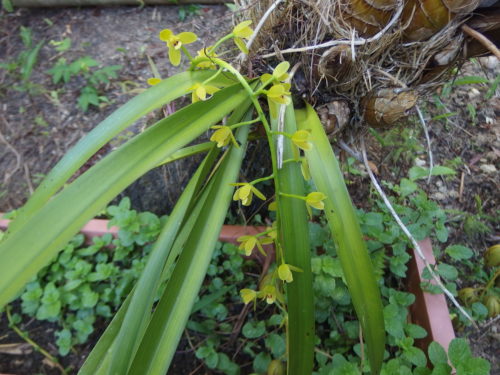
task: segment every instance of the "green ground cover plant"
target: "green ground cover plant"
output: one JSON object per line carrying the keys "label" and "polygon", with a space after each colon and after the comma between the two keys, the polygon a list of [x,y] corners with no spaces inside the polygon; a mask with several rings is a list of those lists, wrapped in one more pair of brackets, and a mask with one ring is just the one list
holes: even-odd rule
{"label": "green ground cover plant", "polygon": [[33,32],[30,28],[25,27],[21,27],[20,32],[20,36],[24,48],[13,60],[0,63],[0,69],[4,69],[8,72],[12,79],[13,89],[21,91],[27,91],[32,94],[40,93],[41,89],[39,86],[30,81],[34,68],[37,64],[40,50],[45,43],[43,40],[38,42],[35,44]]}
{"label": "green ground cover plant", "polygon": [[[83,111],[87,111],[90,105],[98,107],[102,102],[109,103],[109,99],[104,95],[100,94],[99,89],[102,84],[109,84],[111,79],[117,79],[117,72],[123,67],[120,65],[113,65],[107,66],[97,69],[100,64],[94,59],[89,56],[83,56],[69,63],[66,58],[60,57],[55,64],[47,73],[52,76],[52,82],[55,84],[63,83],[68,84],[72,78],[79,77],[84,82],[80,90],[80,94],[78,98],[78,105]],[[60,51],[64,44],[55,47]]]}
{"label": "green ground cover plant", "polygon": [[[36,278],[27,285],[20,297],[22,315],[13,314],[12,321],[18,323],[27,317],[57,322],[60,327],[55,336],[60,355],[64,356],[76,345],[86,343],[98,319],[109,321],[129,293],[145,265],[153,244],[159,235],[162,222],[168,220],[147,212],[139,213],[131,209],[129,199],[125,198],[117,205],[108,207],[106,212],[111,224],[120,227],[117,239],[109,235],[93,238],[90,245],[86,244],[82,235],[76,235],[51,264],[39,272]],[[262,266],[254,259],[245,259],[239,246],[217,242],[198,297],[193,306],[184,339],[190,340],[186,349],[203,362],[207,368],[228,375],[236,375],[250,367],[254,374],[278,374],[284,372],[286,356],[286,338],[283,328],[287,313],[276,307],[262,308],[261,303],[247,312],[240,326],[241,332],[238,336],[234,334],[243,305],[239,290],[257,287]],[[357,214],[364,234],[368,239],[367,243],[377,280],[382,292],[387,342],[381,373],[389,375],[398,374],[427,374],[438,375],[451,374],[450,362],[464,374],[488,374],[489,365],[486,361],[472,356],[464,338],[453,341],[449,349],[449,359],[443,348],[436,343],[431,344],[428,354],[434,370],[427,369],[427,360],[423,351],[415,346],[415,340],[426,337],[427,333],[422,327],[408,323],[408,308],[414,301],[414,296],[404,290],[409,243],[400,229],[392,220],[383,203],[374,199],[372,211],[359,210]],[[316,328],[314,375],[371,373],[360,343],[360,331],[334,242],[327,225],[322,217],[316,216],[309,226]],[[446,241],[446,236],[429,223],[446,221],[444,211],[428,200],[420,189],[408,189],[406,181],[392,187],[396,194],[395,206],[405,222],[415,223],[415,231],[420,238],[431,236]],[[450,245],[443,251],[454,260],[470,265],[471,250],[461,245]],[[441,261],[437,269],[441,276],[449,279],[455,267]],[[494,264],[493,248],[488,257],[489,267]],[[448,284],[450,290],[457,289]]]}

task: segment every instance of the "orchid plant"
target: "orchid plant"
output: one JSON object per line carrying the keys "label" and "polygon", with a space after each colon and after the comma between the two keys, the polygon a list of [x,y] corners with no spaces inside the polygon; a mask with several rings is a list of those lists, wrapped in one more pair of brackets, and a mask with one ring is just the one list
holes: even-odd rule
{"label": "orchid plant", "polygon": [[[288,375],[303,375],[312,373],[314,362],[314,311],[307,218],[312,215],[312,209],[323,210],[329,223],[342,264],[344,276],[360,321],[372,373],[379,374],[384,352],[384,325],[380,295],[360,228],[337,161],[318,117],[308,104],[305,109],[294,109],[291,97],[290,64],[284,61],[259,78],[246,78],[233,65],[221,58],[219,50],[224,42],[232,40],[242,52],[249,53],[245,41],[252,36],[251,21],[244,21],[213,45],[202,49],[193,57],[184,46],[197,40],[197,36],[190,32],[175,33],[167,28],[158,35],[166,45],[170,62],[178,66],[184,57],[191,61],[187,71],[165,79],[157,74],[148,80],[151,87],[113,113],[70,150],[48,175],[16,217],[0,245],[0,306],[4,306],[15,298],[24,285],[55,256],[80,228],[131,183],[152,168],[197,153],[206,153],[206,157],[192,177],[165,224],[140,278],[80,370],[79,374],[164,374],[168,369],[206,271],[230,202],[235,200],[248,207],[254,198],[267,200],[257,184],[272,179],[275,189],[274,201],[268,207],[276,212],[276,221],[262,233],[239,238],[241,252],[250,256],[254,250],[266,255],[263,245],[274,244],[277,265],[261,281],[257,290],[241,289],[242,302],[275,304],[286,313],[287,361]],[[170,115],[128,141],[72,182],[67,181],[103,145],[142,116],[184,95],[191,95],[192,104]],[[250,130],[262,126],[269,143],[273,174],[251,181],[236,181],[245,154]],[[209,141],[193,146],[186,146],[209,129],[214,129]],[[318,191],[305,194],[305,181],[310,179]],[[167,283],[159,300],[155,300],[156,290]],[[268,111],[263,110],[266,99]]]}

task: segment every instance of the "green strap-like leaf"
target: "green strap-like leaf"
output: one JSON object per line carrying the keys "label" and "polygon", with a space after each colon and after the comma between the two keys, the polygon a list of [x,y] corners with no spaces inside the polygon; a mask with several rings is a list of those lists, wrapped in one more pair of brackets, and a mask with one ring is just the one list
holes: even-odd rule
{"label": "green strap-like leaf", "polygon": [[347,285],[365,337],[372,374],[379,374],[384,354],[385,336],[383,310],[380,294],[371,262],[355,211],[346,187],[340,167],[319,119],[312,107],[308,105],[306,109],[296,111],[299,128],[305,130],[311,130],[312,142],[314,146],[311,150],[305,152],[313,180],[318,190],[327,195],[325,202],[325,214],[337,245],[337,252],[340,259]]}
{"label": "green strap-like leaf", "polygon": [[[13,232],[43,206],[90,157],[115,136],[146,114],[163,105],[185,94],[194,83],[205,80],[213,75],[215,71],[194,71],[181,73],[164,80],[157,85],[150,88],[143,93],[137,96],[118,109],[98,125],[75,145],[66,154],[48,174],[22,209],[19,210],[16,219],[10,224],[9,233]],[[220,84],[225,86],[233,83],[223,75],[219,75],[210,83],[214,85]]]}
{"label": "green strap-like leaf", "polygon": [[[176,204],[151,252],[145,267],[134,289],[128,298],[126,312],[123,313],[121,307],[118,313],[125,316],[121,318],[120,322],[109,326],[102,337],[109,337],[108,331],[113,331],[113,340],[107,339],[107,345],[99,343],[90,354],[90,360],[86,361],[79,373],[81,375],[95,375],[105,370],[100,366],[104,363],[108,363],[104,356],[110,356],[109,367],[116,373],[126,373],[130,361],[140,340],[150,318],[155,295],[152,291],[156,291],[161,281],[161,276],[164,265],[176,236],[192,199],[194,198],[199,180],[204,178],[213,164],[218,150],[213,150],[205,159],[191,179]],[[114,326],[119,323],[119,330]],[[98,351],[103,353],[94,353]]]}
{"label": "green strap-like leaf", "polygon": [[233,187],[229,184],[236,181],[245,149],[248,127],[241,127],[237,133],[237,138],[243,146],[239,148],[233,147],[220,166],[214,177],[205,190],[206,201],[187,240],[163,295],[160,300],[130,369],[129,374],[165,374],[167,371],[204,278],[221,228],[231,199]]}
{"label": "green strap-like leaf", "polygon": [[71,237],[91,218],[129,184],[170,155],[193,140],[235,108],[249,100],[248,95],[239,84],[217,92],[209,101],[195,103],[177,112],[148,129],[109,155],[81,176],[50,201],[24,224],[0,243],[0,308],[12,299],[25,283],[50,261]]}
{"label": "green strap-like leaf", "polygon": [[[280,237],[283,248],[285,262],[302,270],[302,272],[293,272],[293,282],[286,285],[288,316],[288,375],[294,375],[311,374],[313,369],[315,330],[314,325],[314,311],[311,264],[311,254],[308,227],[308,216],[304,200],[280,196],[278,211],[281,231]],[[301,174],[299,163],[287,162],[279,171],[279,192],[301,196],[305,196],[304,179]],[[295,133],[296,127],[293,105],[288,105],[285,114],[284,132]],[[283,144],[283,159],[286,160],[295,158],[290,139],[285,138]],[[273,121],[273,130],[277,131],[277,125]]]}

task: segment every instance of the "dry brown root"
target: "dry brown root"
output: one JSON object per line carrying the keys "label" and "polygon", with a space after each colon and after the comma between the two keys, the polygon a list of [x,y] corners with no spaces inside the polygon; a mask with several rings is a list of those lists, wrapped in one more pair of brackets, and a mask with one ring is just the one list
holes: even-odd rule
{"label": "dry brown root", "polygon": [[[251,51],[253,66],[257,72],[284,59],[293,64],[301,61],[302,69],[295,81],[302,88],[299,94],[320,105],[341,100],[346,101],[355,121],[348,121],[349,124],[362,124],[364,119],[373,126],[384,127],[392,126],[407,115],[418,99],[446,82],[448,72],[474,49],[485,51],[485,42],[480,43],[479,38],[466,38],[461,28],[462,24],[472,16],[471,12],[477,7],[479,0],[391,0],[287,0],[275,7],[257,36]],[[255,24],[276,0],[235,0],[243,9],[241,19],[253,18]],[[344,115],[339,112],[334,117]]]}

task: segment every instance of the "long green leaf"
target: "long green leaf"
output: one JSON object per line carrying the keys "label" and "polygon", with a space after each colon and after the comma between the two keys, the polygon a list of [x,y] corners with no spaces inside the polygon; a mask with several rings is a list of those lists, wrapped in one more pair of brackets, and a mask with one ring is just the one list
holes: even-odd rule
{"label": "long green leaf", "polygon": [[106,361],[103,356],[112,356],[108,366],[115,373],[125,373],[134,352],[141,339],[150,317],[155,296],[155,292],[160,284],[162,271],[172,245],[192,199],[194,198],[198,181],[204,178],[213,164],[218,150],[213,150],[205,159],[191,179],[176,204],[151,252],[145,267],[130,297],[126,312],[120,314],[125,314],[120,323],[121,328],[117,329],[113,326],[108,327],[104,335],[110,330],[114,330],[114,339],[105,346],[96,347],[91,354],[98,356],[94,351],[105,352],[99,355],[99,360],[91,360],[89,364],[85,363],[79,374],[95,375],[103,371],[100,367]]}
{"label": "long green leaf", "polygon": [[[78,374],[91,375],[97,375],[100,369],[107,368],[107,364],[109,364],[109,358],[105,356],[112,345],[121,328],[124,318],[130,304],[133,291],[133,289],[122,304],[103,334],[101,336],[79,371]],[[106,358],[107,360],[105,365]]]}
{"label": "long green leaf", "polygon": [[233,147],[222,163],[206,191],[208,195],[205,206],[198,218],[195,226],[189,236],[171,277],[144,336],[147,341],[143,340],[132,365],[129,374],[165,374],[170,364],[199,290],[203,281],[222,225],[230,202],[233,188],[228,184],[236,180],[244,153],[248,131],[248,127],[239,128],[237,138],[243,146],[239,148]]}
{"label": "long green leaf", "polygon": [[296,111],[299,128],[311,130],[312,140],[314,148],[305,152],[313,180],[318,190],[327,195],[325,202],[325,214],[337,245],[337,251],[350,294],[362,328],[367,345],[367,350],[373,375],[379,374],[384,354],[385,336],[383,310],[380,294],[371,262],[355,211],[346,187],[340,167],[319,119],[312,107],[308,105],[306,109]]}
{"label": "long green leaf", "polygon": [[[284,258],[286,263],[301,269],[303,272],[294,272],[292,283],[287,284],[288,330],[287,336],[288,342],[288,375],[295,375],[311,374],[313,369],[315,329],[311,263],[310,257],[311,253],[308,228],[308,216],[304,200],[281,196],[278,201],[279,205],[278,209],[280,228],[280,238],[283,245]],[[301,173],[299,163],[293,162],[287,162],[279,171],[279,192],[301,196],[305,196],[304,179]],[[284,131],[292,135],[296,130],[296,126],[293,105],[289,105],[286,109],[285,116]],[[294,154],[291,142],[286,137],[283,146],[283,160],[294,159]],[[277,130],[276,126],[273,122],[273,130]]]}
{"label": "long green leaf", "polygon": [[[90,157],[110,140],[141,117],[159,107],[185,94],[194,83],[202,81],[213,75],[214,71],[195,71],[181,73],[164,80],[157,85],[150,88],[143,93],[137,96],[118,109],[98,125],[75,145],[57,164],[45,178],[23,208],[19,210],[16,219],[10,224],[9,233],[13,232],[43,206]],[[219,75],[210,83],[225,85],[231,84],[230,80],[223,75]]]}
{"label": "long green leaf", "polygon": [[[182,247],[178,243],[184,244],[186,240],[186,235],[190,235],[191,230],[195,223],[184,225],[183,229],[174,244],[174,240],[189,207],[194,202],[194,194],[209,171],[207,167],[202,165],[185,189],[167,222],[165,230],[159,238],[152,251],[151,256],[138,282],[134,296],[118,337],[117,337],[111,350],[112,358],[109,368],[109,374],[121,374],[127,372],[129,362],[131,361],[140,342],[146,325],[149,321],[155,296],[150,291],[156,290],[164,278],[161,273],[169,275],[169,264],[175,262]],[[229,123],[234,123],[240,120],[250,103],[239,107],[229,119]],[[205,164],[212,165],[215,157],[218,153],[218,149],[213,149],[214,143],[210,142],[212,151],[205,160]],[[194,219],[198,218],[198,211],[193,209],[189,216]],[[201,206],[205,200],[196,200]],[[171,155],[176,156],[185,148]],[[189,191],[189,198],[184,197]],[[173,248],[178,250],[171,251],[173,243]],[[207,145],[203,144],[203,150]]]}
{"label": "long green leaf", "polygon": [[235,108],[248,100],[248,95],[239,84],[217,92],[209,101],[195,103],[161,121],[133,139],[105,158],[81,176],[44,206],[21,227],[0,243],[0,307],[5,305],[40,269],[50,261],[70,238],[92,217],[129,184],[170,155],[197,137]]}

